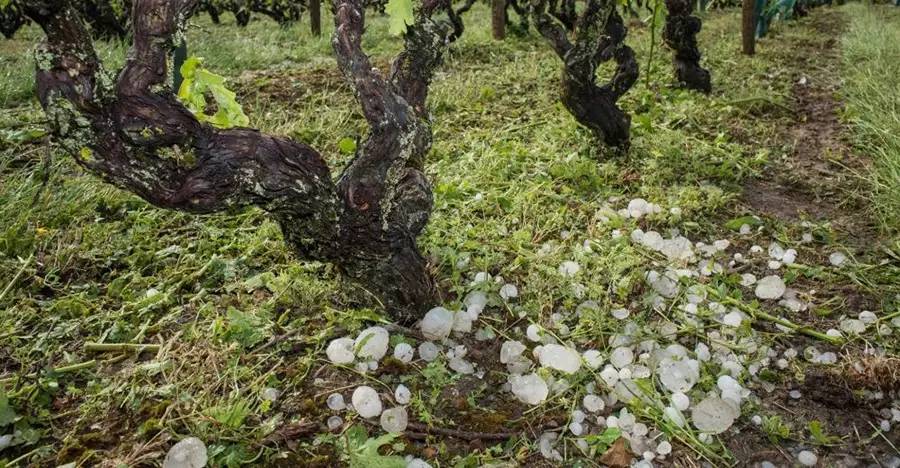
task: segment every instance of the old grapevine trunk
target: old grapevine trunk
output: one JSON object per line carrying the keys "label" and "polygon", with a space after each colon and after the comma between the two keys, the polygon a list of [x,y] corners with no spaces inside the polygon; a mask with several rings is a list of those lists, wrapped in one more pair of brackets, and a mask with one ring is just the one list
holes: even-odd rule
{"label": "old grapevine trunk", "polygon": [[696,36],[703,26],[700,19],[692,15],[693,5],[693,0],[665,0],[668,13],[663,33],[663,37],[667,45],[675,51],[673,60],[676,78],[681,85],[687,88],[707,93],[711,92],[711,77],[709,71],[700,66],[701,54],[698,47]]}
{"label": "old grapevine trunk", "polygon": [[[389,78],[374,70],[361,47],[365,13],[360,0],[334,0],[335,20],[334,47],[340,68],[351,83],[371,129],[354,160],[335,184],[324,160],[316,150],[303,143],[245,128],[219,129],[200,122],[174,96],[168,83],[167,59],[176,39],[180,37],[196,0],[137,0],[134,7],[134,41],[125,66],[115,79],[101,67],[84,26],[67,0],[37,0],[27,2],[26,13],[45,30],[47,38],[37,53],[37,90],[58,141],[86,169],[160,207],[202,214],[255,204],[270,213],[280,225],[286,241],[300,258],[330,262],[380,300],[396,319],[408,322],[421,314],[433,301],[434,285],[415,240],[429,218],[432,202],[430,186],[421,169],[432,141],[425,102],[431,75],[440,62],[450,27],[430,18],[441,3],[425,4],[418,13],[416,22],[405,36],[405,50],[396,58]],[[193,158],[177,157],[189,153]]]}
{"label": "old grapevine trunk", "polygon": [[[575,24],[574,40],[570,41],[563,24],[547,13],[547,0],[533,0],[532,7],[536,27],[552,46],[563,62],[561,102],[579,123],[590,129],[598,139],[613,147],[627,149],[630,143],[630,116],[621,110],[615,102],[632,87],[638,77],[638,66],[633,52],[624,42],[627,30],[615,7],[616,3],[609,0],[588,0],[584,11]],[[611,80],[603,85],[596,84],[596,72],[599,64],[613,59],[618,66]]]}
{"label": "old grapevine trunk", "polygon": [[756,23],[757,19],[755,13],[756,0],[743,0],[742,5],[742,50],[745,55],[755,55],[756,27]]}

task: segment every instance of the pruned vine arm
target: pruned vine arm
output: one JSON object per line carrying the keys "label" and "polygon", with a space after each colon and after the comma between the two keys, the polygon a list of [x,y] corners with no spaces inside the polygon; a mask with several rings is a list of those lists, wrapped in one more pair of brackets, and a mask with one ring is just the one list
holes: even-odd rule
{"label": "pruned vine arm", "polygon": [[533,17],[535,21],[535,25],[539,32],[550,44],[559,57],[563,58],[567,56],[572,49],[573,45],[568,38],[565,28],[553,17],[547,12],[548,4],[547,0],[532,0],[531,7]]}

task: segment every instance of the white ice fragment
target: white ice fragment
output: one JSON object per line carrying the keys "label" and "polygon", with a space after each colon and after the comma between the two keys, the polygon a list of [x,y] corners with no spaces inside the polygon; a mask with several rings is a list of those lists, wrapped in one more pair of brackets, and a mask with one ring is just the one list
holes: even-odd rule
{"label": "white ice fragment", "polygon": [[387,330],[382,327],[376,326],[365,329],[359,334],[354,343],[354,347],[357,351],[357,356],[362,359],[378,361],[386,354],[389,344],[389,334]]}
{"label": "white ice fragment", "polygon": [[619,379],[619,374],[617,370],[611,365],[607,365],[600,373],[601,378],[608,387],[614,387]]}
{"label": "white ice fragment", "polygon": [[394,398],[397,403],[401,405],[408,404],[411,400],[411,392],[408,387],[403,384],[399,384],[396,388],[394,394]]}
{"label": "white ice fragment", "polygon": [[755,295],[761,299],[779,299],[786,292],[786,286],[783,280],[779,276],[771,275],[763,278],[756,284]]}
{"label": "white ice fragment", "polygon": [[471,332],[472,327],[473,317],[466,311],[459,311],[454,314],[454,319],[452,329],[454,331],[462,333],[467,333]]}
{"label": "white ice fragment", "polygon": [[428,311],[422,320],[420,325],[422,332],[426,339],[433,340],[441,340],[448,337],[454,325],[454,313],[442,307],[437,307]]}
{"label": "white ice fragment", "polygon": [[405,431],[408,423],[408,417],[406,409],[401,406],[386,410],[381,414],[380,423],[383,430],[390,433],[399,433]]}
{"label": "white ice fragment", "polygon": [[526,335],[529,340],[533,342],[541,342],[541,330],[539,325],[532,324],[527,327],[526,331]]}
{"label": "white ice fragment", "polygon": [[574,422],[570,423],[568,427],[570,432],[575,436],[580,436],[583,432],[583,427],[581,423],[572,421]]}
{"label": "white ice fragment", "polygon": [[681,411],[686,411],[690,406],[690,401],[689,397],[685,394],[681,392],[676,392],[672,394],[671,399],[672,406]]}
{"label": "white ice fragment", "polygon": [[740,412],[735,411],[733,406],[721,398],[715,397],[708,397],[692,408],[692,421],[694,426],[702,432],[713,434],[719,434],[729,429]]}
{"label": "white ice fragment", "polygon": [[281,396],[282,392],[275,388],[270,387],[266,387],[261,394],[261,398],[264,400],[273,402],[277,400]]}
{"label": "white ice fragment", "polygon": [[789,249],[785,251],[781,261],[786,265],[791,265],[796,261],[797,253],[796,249]]}
{"label": "white ice fragment", "polygon": [[524,403],[534,405],[539,404],[545,400],[549,394],[549,388],[546,382],[536,374],[533,373],[521,376],[512,374],[509,378],[510,389],[517,398]]}
{"label": "white ice fragment", "polygon": [[348,364],[353,362],[355,358],[354,347],[354,339],[346,338],[339,338],[331,341],[326,349],[326,355],[331,362],[337,364]]}
{"label": "white ice fragment", "polygon": [[684,418],[681,412],[675,408],[668,405],[664,410],[664,417],[670,422],[678,427],[684,427],[686,423]]}
{"label": "white ice fragment", "polygon": [[618,347],[613,350],[610,356],[610,363],[617,368],[620,369],[632,363],[634,359],[634,354],[631,348],[627,347]]}
{"label": "white ice fragment", "polygon": [[474,373],[474,367],[472,363],[464,359],[456,357],[449,360],[448,365],[451,369],[460,374],[466,375]]}
{"label": "white ice fragment", "polygon": [[201,440],[195,437],[188,437],[178,442],[170,448],[163,462],[163,468],[201,468],[207,465],[208,457],[207,448]]}
{"label": "white ice fragment", "polygon": [[722,323],[728,326],[733,327],[740,327],[743,320],[743,315],[738,311],[732,311],[724,316],[722,319]]}
{"label": "white ice fragment", "polygon": [[355,389],[351,400],[354,408],[359,415],[364,418],[369,418],[377,416],[382,413],[382,405],[380,397],[374,388],[367,386],[360,386]]}
{"label": "white ice fragment", "polygon": [[414,458],[407,463],[406,468],[432,468],[432,465],[423,460],[419,458]]}
{"label": "white ice fragment", "polygon": [[507,300],[518,297],[518,290],[516,286],[508,283],[502,286],[499,291],[499,295],[505,300]]}
{"label": "white ice fragment", "polygon": [[427,341],[420,344],[418,348],[419,355],[424,361],[429,362],[433,361],[437,358],[440,351],[437,345],[429,341]]}
{"label": "white ice fragment", "polygon": [[583,358],[586,364],[592,369],[598,369],[603,363],[603,357],[599,350],[591,349],[583,352]]}
{"label": "white ice fragment", "polygon": [[878,319],[875,313],[870,311],[863,311],[858,315],[858,319],[867,325],[876,322]]}
{"label": "white ice fragment", "polygon": [[12,444],[13,439],[14,435],[12,434],[7,434],[5,435],[0,435],[0,452],[1,452],[11,446]]}
{"label": "white ice fragment", "polygon": [[404,363],[408,363],[413,360],[415,351],[411,345],[407,343],[398,343],[394,349],[393,356],[398,360]]}
{"label": "white ice fragment", "polygon": [[776,242],[770,244],[768,249],[768,253],[771,258],[780,262],[784,257],[785,251],[781,245]]}
{"label": "white ice fragment", "polygon": [[326,402],[328,408],[334,411],[340,411],[345,409],[346,405],[343,396],[339,393],[332,393],[327,397]]}
{"label": "white ice fragment", "polygon": [[623,320],[629,317],[630,313],[631,312],[627,309],[623,308],[619,308],[611,311],[611,315],[615,318],[619,320]]}
{"label": "white ice fragment", "polygon": [[807,450],[803,450],[798,453],[797,458],[798,461],[801,465],[810,467],[816,465],[818,458],[816,454],[812,452]]}
{"label": "white ice fragment", "polygon": [[841,252],[835,252],[829,255],[829,261],[832,265],[837,267],[842,266],[846,262],[847,258],[845,254]]}
{"label": "white ice fragment", "polygon": [[327,420],[327,424],[329,431],[335,431],[343,425],[343,419],[339,416],[332,416]]}
{"label": "white ice fragment", "polygon": [[549,367],[569,374],[577,372],[581,365],[581,357],[577,350],[556,344],[548,344],[538,348],[537,357],[543,367]]}
{"label": "white ice fragment", "polygon": [[862,321],[857,319],[845,319],[840,322],[840,327],[842,331],[846,333],[851,335],[856,334],[860,334],[864,332],[866,328],[866,324]]}
{"label": "white ice fragment", "polygon": [[580,270],[580,265],[573,261],[565,261],[560,265],[558,269],[560,274],[565,277],[572,277],[576,275]]}
{"label": "white ice fragment", "polygon": [[563,458],[559,451],[555,449],[553,444],[557,439],[559,437],[557,433],[549,432],[544,432],[539,439],[539,449],[541,454],[545,459],[558,462],[562,462]]}
{"label": "white ice fragment", "polygon": [[521,355],[526,349],[525,345],[518,341],[505,341],[501,346],[500,355],[500,363],[507,364],[511,362],[517,357]]}
{"label": "white ice fragment", "polygon": [[672,446],[670,442],[666,441],[663,441],[658,444],[656,449],[656,453],[662,456],[668,456],[672,451]]}
{"label": "white ice fragment", "polygon": [[605,408],[605,404],[604,400],[600,396],[593,394],[588,394],[584,396],[582,401],[583,407],[588,411],[594,413],[601,411]]}

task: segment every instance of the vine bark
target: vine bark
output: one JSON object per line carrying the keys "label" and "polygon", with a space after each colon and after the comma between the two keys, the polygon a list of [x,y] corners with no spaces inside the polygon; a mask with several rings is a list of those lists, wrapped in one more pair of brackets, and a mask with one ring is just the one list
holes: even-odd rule
{"label": "vine bark", "polygon": [[668,13],[663,33],[663,38],[666,43],[674,52],[673,62],[676,78],[681,86],[706,93],[711,92],[711,77],[709,71],[700,66],[701,53],[698,47],[696,36],[702,28],[701,20],[692,14],[693,0],[664,0]]}

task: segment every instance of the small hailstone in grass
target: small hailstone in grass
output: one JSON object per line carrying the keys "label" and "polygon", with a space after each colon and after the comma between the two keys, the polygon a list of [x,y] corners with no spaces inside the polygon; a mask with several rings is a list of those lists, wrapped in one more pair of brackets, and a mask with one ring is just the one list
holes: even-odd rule
{"label": "small hailstone in grass", "polygon": [[337,364],[347,364],[353,362],[355,358],[354,347],[354,340],[350,338],[339,338],[331,341],[326,349],[326,355],[331,362]]}
{"label": "small hailstone in grass", "polygon": [[8,434],[0,436],[0,452],[1,452],[12,445],[12,443],[14,435],[12,434]]}
{"label": "small hailstone in grass", "polygon": [[576,422],[580,423],[584,421],[586,417],[585,413],[577,409],[572,412],[571,417],[574,422]]}
{"label": "small hailstone in grass", "polygon": [[783,352],[783,356],[788,359],[794,359],[798,354],[797,350],[794,348],[788,348]]}
{"label": "small hailstone in grass", "polygon": [[669,272],[662,274],[652,270],[646,273],[646,282],[661,296],[667,298],[671,298],[677,295],[679,289],[677,277]]}
{"label": "small hailstone in grass", "polygon": [[394,394],[395,401],[399,404],[404,405],[409,403],[411,399],[411,392],[408,387],[400,383],[396,388]]}
{"label": "small hailstone in grass", "polygon": [[486,306],[488,301],[486,294],[480,291],[473,291],[468,294],[464,300],[468,312],[471,314],[477,315],[481,313]]}
{"label": "small hailstone in grass", "polygon": [[739,414],[739,411],[735,411],[734,407],[723,399],[716,397],[708,397],[692,408],[692,421],[694,426],[702,432],[713,434],[718,434],[723,432],[730,428]]}
{"label": "small hailstone in grass", "polygon": [[334,411],[340,411],[345,409],[346,405],[344,399],[342,395],[338,393],[333,393],[327,397],[326,402],[328,408]]}
{"label": "small hailstone in grass", "polygon": [[584,396],[582,401],[583,407],[588,411],[594,413],[601,411],[605,408],[605,404],[603,400],[600,396],[592,394],[588,394]]}
{"label": "small hailstone in grass", "polygon": [[507,369],[510,374],[522,374],[528,371],[531,367],[532,363],[529,359],[521,355],[516,357],[511,361],[507,364]]}
{"label": "small hailstone in grass", "polygon": [[620,380],[624,380],[631,379],[632,377],[632,372],[630,367],[625,367],[619,370],[619,376]]}
{"label": "small hailstone in grass", "polygon": [[476,331],[474,336],[477,341],[487,341],[496,338],[496,335],[492,329],[488,327],[482,327],[477,330]]}
{"label": "small hailstone in grass", "polygon": [[660,380],[667,389],[672,392],[685,392],[691,389],[699,379],[699,365],[698,361],[689,359],[674,360],[670,358],[666,358],[659,362],[657,369],[657,374]]}
{"label": "small hailstone in grass", "polygon": [[332,416],[327,420],[327,424],[329,431],[335,431],[343,425],[343,419],[339,416]]}
{"label": "small hailstone in grass", "polygon": [[486,282],[490,280],[491,276],[489,273],[481,271],[483,272],[477,272],[472,283],[475,284]]}
{"label": "small hailstone in grass", "polygon": [[534,405],[540,404],[546,399],[549,394],[549,388],[547,384],[541,377],[534,373],[522,376],[514,375],[509,376],[510,391],[523,403]]}
{"label": "small hailstone in grass", "polygon": [[752,247],[751,245],[750,252],[753,253],[759,253],[763,252],[763,248],[761,246],[757,245],[753,245]]}
{"label": "small hailstone in grass", "polygon": [[506,341],[501,345],[500,356],[500,363],[507,364],[511,362],[517,357],[521,355],[526,349],[525,345],[518,341]]}
{"label": "small hailstone in grass", "polygon": [[880,428],[883,432],[890,432],[891,428],[891,426],[890,421],[886,420],[881,420],[879,424]]}
{"label": "small hailstone in grass", "polygon": [[356,370],[360,373],[367,373],[369,370],[369,364],[366,362],[356,362],[354,366]]}
{"label": "small hailstone in grass", "polygon": [[813,235],[810,233],[803,233],[801,237],[801,242],[804,243],[809,243],[813,241]]}
{"label": "small hailstone in grass", "polygon": [[419,458],[414,458],[407,463],[406,468],[432,468],[432,465],[423,460]]}
{"label": "small hailstone in grass", "polygon": [[793,399],[799,399],[802,397],[802,393],[800,391],[796,390],[793,390],[789,392],[789,397]]}
{"label": "small hailstone in grass", "polygon": [[559,451],[554,448],[553,443],[558,439],[559,435],[553,432],[544,432],[539,439],[539,450],[541,454],[545,459],[558,462],[562,462],[563,458]]}
{"label": "small hailstone in grass", "polygon": [[736,311],[732,311],[724,316],[722,319],[722,323],[728,326],[735,327],[739,327],[743,320],[743,316],[740,312]]}
{"label": "small hailstone in grass", "polygon": [[622,237],[622,231],[619,229],[613,229],[615,230],[611,231],[611,236],[613,239],[617,239]]}
{"label": "small hailstone in grass", "polygon": [[656,449],[656,453],[662,456],[668,456],[672,451],[672,446],[670,442],[666,441],[662,441],[657,445]]}
{"label": "small hailstone in grass", "polygon": [[583,426],[580,422],[573,422],[569,424],[568,428],[571,433],[575,436],[579,436],[582,435],[583,431]]}
{"label": "small hailstone in grass", "polygon": [[846,255],[841,252],[835,252],[829,255],[829,262],[834,266],[838,267],[844,264],[847,259]]}
{"label": "small hailstone in grass", "polygon": [[769,245],[768,251],[769,257],[775,260],[782,260],[785,253],[785,251],[781,245],[776,242],[774,242]]}
{"label": "small hailstone in grass", "polygon": [[680,428],[684,427],[686,423],[684,418],[680,411],[673,407],[667,406],[664,410],[664,418],[676,426]]}
{"label": "small hailstone in grass", "polygon": [[701,443],[709,445],[713,442],[713,439],[712,434],[706,433],[702,433],[698,435],[698,439]]}
{"label": "small hailstone in grass", "polygon": [[756,285],[755,294],[759,299],[777,299],[783,296],[786,289],[784,281],[778,276],[774,275],[763,277]]}
{"label": "small hailstone in grass", "polygon": [[540,347],[537,357],[543,367],[549,367],[569,374],[577,372],[581,365],[581,357],[578,351],[567,347],[555,344],[548,344]]}
{"label": "small hailstone in grass", "polygon": [[541,342],[541,331],[539,326],[535,324],[532,324],[527,327],[526,331],[526,335],[529,340],[533,342]]}
{"label": "small hailstone in grass", "polygon": [[877,330],[879,335],[886,336],[891,335],[893,332],[890,326],[888,326],[888,325],[883,323],[878,325]]}
{"label": "small hailstone in grass", "polygon": [[702,362],[710,361],[711,354],[708,346],[704,343],[698,343],[695,349],[695,353],[698,360]]}
{"label": "small hailstone in grass", "polygon": [[380,423],[383,430],[390,433],[399,433],[406,430],[408,422],[408,417],[406,409],[401,406],[386,410],[381,414]]}
{"label": "small hailstone in grass", "polygon": [[807,450],[803,450],[798,453],[797,459],[800,464],[804,466],[815,466],[818,460],[818,458],[816,454],[812,452]]}
{"label": "small hailstone in grass", "polygon": [[518,297],[518,290],[516,286],[512,284],[507,283],[501,287],[499,293],[501,297],[505,300],[507,300]]}
{"label": "small hailstone in grass", "polygon": [[351,400],[354,408],[359,415],[364,418],[370,418],[380,415],[382,411],[382,404],[379,396],[376,390],[368,386],[360,386],[355,389]]}
{"label": "small hailstone in grass", "polygon": [[607,417],[605,422],[607,427],[614,428],[619,428],[619,418],[615,415],[611,415]]}
{"label": "small hailstone in grass", "polygon": [[866,324],[870,324],[877,321],[878,319],[875,313],[870,311],[863,311],[858,315],[858,319]]}
{"label": "small hailstone in grass", "polygon": [[731,244],[729,240],[724,239],[722,240],[717,240],[713,242],[713,245],[717,250],[722,251],[726,250]]}
{"label": "small hailstone in grass", "polygon": [[277,389],[271,387],[267,387],[262,391],[261,398],[267,401],[275,401],[281,396],[281,392]]}
{"label": "small hailstone in grass", "polygon": [[739,233],[742,235],[746,235],[750,233],[752,229],[750,225],[745,223],[741,225],[739,229]]}
{"label": "small hailstone in grass", "polygon": [[634,359],[634,354],[631,348],[627,347],[618,347],[611,352],[610,359],[610,363],[617,368],[620,369],[632,363]]}
{"label": "small hailstone in grass", "polygon": [[680,207],[674,206],[676,207],[671,207],[669,211],[672,215],[676,216],[680,216],[682,214],[682,210]]}
{"label": "small hailstone in grass", "polygon": [[365,364],[367,364],[368,370],[372,371],[377,370],[379,366],[377,361],[369,361]]}
{"label": "small hailstone in grass", "polygon": [[428,311],[423,318],[420,325],[422,332],[426,339],[433,340],[440,340],[448,337],[454,325],[454,313],[442,307],[437,307]]}
{"label": "small hailstone in grass", "polygon": [[825,352],[816,357],[815,362],[821,364],[830,365],[836,363],[838,359],[836,353],[832,352]]}
{"label": "small hailstone in grass", "polygon": [[796,260],[797,255],[797,251],[794,249],[789,249],[785,251],[781,261],[785,264],[789,265],[793,264]]}
{"label": "small hailstone in grass", "polygon": [[603,363],[603,357],[601,353],[597,350],[592,349],[584,352],[582,356],[586,364],[592,369],[596,369],[600,367]]}
{"label": "small hailstone in grass", "polygon": [[754,415],[753,417],[752,415],[751,421],[753,424],[758,426],[762,424],[762,417],[759,415]]}
{"label": "small hailstone in grass", "polygon": [[565,261],[560,265],[558,269],[560,274],[565,277],[573,277],[579,272],[581,268],[579,264],[573,261]]}
{"label": "small hailstone in grass", "polygon": [[415,351],[411,345],[407,343],[398,343],[394,349],[393,356],[398,360],[404,363],[408,363],[413,360]]}
{"label": "small hailstone in grass", "polygon": [[690,401],[689,397],[685,394],[681,392],[676,392],[672,394],[671,399],[672,406],[681,411],[687,410],[690,406]]}
{"label": "small hailstone in grass", "polygon": [[782,262],[776,261],[771,259],[768,263],[768,268],[771,270],[777,270],[781,268],[782,266]]}
{"label": "small hailstone in grass", "polygon": [[627,309],[623,308],[618,308],[620,309],[615,309],[611,311],[611,315],[615,318],[619,320],[623,320],[629,317],[630,313],[631,312]]}
{"label": "small hailstone in grass", "polygon": [[783,359],[778,359],[776,362],[776,366],[780,369],[785,369],[787,368],[789,364],[787,360],[782,358]]}
{"label": "small hailstone in grass", "polygon": [[449,360],[448,365],[450,368],[460,374],[466,375],[474,373],[474,367],[472,363],[461,358],[454,358]]}
{"label": "small hailstone in grass", "polygon": [[203,441],[195,437],[189,437],[180,441],[171,447],[168,452],[163,463],[163,468],[201,468],[207,465],[208,457],[207,448]]}
{"label": "small hailstone in grass", "polygon": [[435,360],[438,356],[440,350],[437,345],[429,341],[427,341],[420,344],[418,348],[419,355],[424,361],[429,362]]}
{"label": "small hailstone in grass", "polygon": [[832,329],[829,329],[825,332],[826,336],[827,336],[835,338],[840,338],[843,336],[841,332],[835,329],[831,328]]}
{"label": "small hailstone in grass", "polygon": [[389,343],[389,333],[382,327],[375,326],[365,329],[359,334],[354,343],[354,348],[357,349],[357,356],[362,359],[377,361],[383,357],[387,351]]}
{"label": "small hailstone in grass", "polygon": [[607,365],[600,373],[601,378],[607,386],[612,387],[619,381],[619,372],[613,367],[611,365]]}
{"label": "small hailstone in grass", "polygon": [[857,319],[845,319],[840,322],[840,327],[842,331],[846,333],[851,335],[856,334],[860,334],[864,332],[866,328],[866,324],[862,321]]}
{"label": "small hailstone in grass", "polygon": [[655,452],[651,451],[644,451],[642,454],[643,460],[640,461],[649,461],[654,459],[656,455]]}
{"label": "small hailstone in grass", "polygon": [[635,423],[632,428],[631,431],[632,436],[636,436],[641,437],[647,435],[649,431],[648,427],[642,423]]}
{"label": "small hailstone in grass", "polygon": [[454,315],[452,330],[461,333],[467,333],[471,332],[473,319],[469,313],[465,311],[457,311]]}

